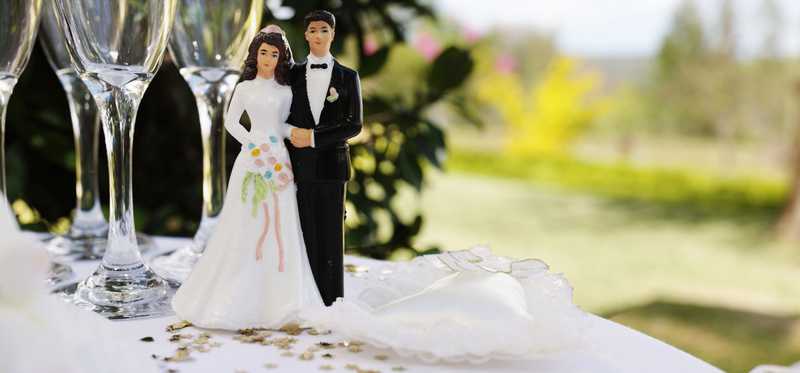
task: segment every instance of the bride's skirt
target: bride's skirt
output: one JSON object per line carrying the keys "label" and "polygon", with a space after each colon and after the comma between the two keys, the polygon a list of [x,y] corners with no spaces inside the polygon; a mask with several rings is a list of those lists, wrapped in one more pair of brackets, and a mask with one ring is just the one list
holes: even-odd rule
{"label": "bride's skirt", "polygon": [[308,261],[298,214],[295,185],[290,182],[278,188],[263,183],[251,167],[250,149],[243,148],[233,167],[225,200],[215,231],[209,240],[205,251],[188,278],[179,289],[171,303],[178,316],[200,327],[231,330],[254,327],[274,328],[295,320],[297,311],[304,307],[323,307]]}
{"label": "bride's skirt", "polygon": [[381,348],[390,348],[404,356],[414,356],[429,362],[442,361],[466,361],[478,363],[491,359],[524,359],[550,356],[583,347],[582,336],[588,323],[587,315],[572,303],[572,289],[563,276],[549,273],[547,265],[539,260],[515,260],[491,255],[487,248],[420,257],[411,262],[397,265],[388,273],[384,270],[368,279],[369,285],[357,297],[340,299],[326,309],[313,308],[302,312],[300,317],[315,327],[332,330],[352,339],[362,341]]}

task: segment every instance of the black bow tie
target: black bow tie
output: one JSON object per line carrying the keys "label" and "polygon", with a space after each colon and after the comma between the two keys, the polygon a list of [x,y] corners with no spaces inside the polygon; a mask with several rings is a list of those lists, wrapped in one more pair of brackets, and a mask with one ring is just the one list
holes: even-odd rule
{"label": "black bow tie", "polygon": [[323,63],[319,64],[311,64],[310,67],[312,69],[326,69],[328,68],[328,64],[326,63]]}

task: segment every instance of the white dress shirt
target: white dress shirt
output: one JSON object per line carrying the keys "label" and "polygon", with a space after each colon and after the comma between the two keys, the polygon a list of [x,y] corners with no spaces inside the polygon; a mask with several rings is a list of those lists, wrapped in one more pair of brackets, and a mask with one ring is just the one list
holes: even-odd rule
{"label": "white dress shirt", "polygon": [[[306,79],[308,98],[315,125],[318,125],[325,101],[328,95],[328,88],[330,84],[334,59],[332,55],[329,53],[323,57],[318,57],[312,54],[308,54],[306,68]],[[327,69],[312,69],[310,64],[323,64],[327,64]],[[314,135],[312,131],[311,138],[311,146],[315,147]]]}

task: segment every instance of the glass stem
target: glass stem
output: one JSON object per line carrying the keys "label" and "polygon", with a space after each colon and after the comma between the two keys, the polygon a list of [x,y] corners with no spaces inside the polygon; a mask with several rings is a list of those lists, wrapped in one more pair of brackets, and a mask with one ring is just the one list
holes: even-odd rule
{"label": "glass stem", "polygon": [[137,111],[141,95],[115,87],[110,87],[108,90],[95,94],[94,97],[103,119],[104,135],[108,160],[109,188],[110,199],[108,245],[103,260],[104,266],[112,268],[121,268],[137,266],[142,264],[142,259],[137,244],[134,221],[132,199],[132,145],[134,134],[134,128]]}
{"label": "glass stem", "polygon": [[106,223],[100,204],[98,181],[98,155],[100,119],[91,94],[77,75],[71,71],[59,75],[62,85],[66,91],[69,105],[74,138],[76,161],[76,192],[77,206],[71,232],[78,235],[88,234],[102,229]]}
{"label": "glass stem", "polygon": [[4,203],[9,202],[7,199],[6,179],[5,150],[5,127],[7,103],[8,96],[0,93],[0,198],[2,198]]}
{"label": "glass stem", "polygon": [[9,203],[7,194],[6,173],[5,148],[5,136],[6,114],[7,107],[11,94],[16,83],[16,79],[9,76],[0,76],[0,198]]}
{"label": "glass stem", "polygon": [[216,223],[216,218],[221,211],[225,197],[227,177],[226,178],[225,144],[226,138],[224,126],[224,115],[227,98],[232,87],[225,79],[209,84],[204,84],[200,87],[193,87],[198,111],[201,133],[201,139],[203,151],[203,206],[200,226],[194,238],[195,243],[192,247],[197,253],[201,253]]}

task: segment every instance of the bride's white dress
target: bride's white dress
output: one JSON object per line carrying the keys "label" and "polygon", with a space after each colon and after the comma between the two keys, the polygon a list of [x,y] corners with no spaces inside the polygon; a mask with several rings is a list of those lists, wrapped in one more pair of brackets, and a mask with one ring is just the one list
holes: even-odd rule
{"label": "bride's white dress", "polygon": [[414,356],[429,362],[441,361],[481,363],[490,359],[525,359],[547,357],[586,347],[582,337],[589,322],[588,315],[572,304],[572,288],[563,276],[550,273],[546,264],[537,260],[516,260],[492,255],[488,249],[476,248],[471,250],[424,256],[407,263],[386,267],[391,269],[371,268],[366,288],[355,297],[339,299],[327,309],[309,309],[302,312],[300,317],[315,327],[332,330],[352,339],[363,341],[380,348],[390,348],[404,356]]}
{"label": "bride's white dress", "polygon": [[[215,231],[209,240],[205,251],[188,278],[178,290],[172,302],[173,309],[178,316],[200,327],[230,330],[253,327],[274,328],[294,320],[300,308],[323,307],[308,261],[297,208],[296,191],[288,153],[283,141],[290,136],[290,127],[286,123],[292,99],[291,87],[280,85],[272,79],[257,78],[237,84],[225,120],[225,128],[243,146],[233,166],[224,203]],[[248,132],[238,121],[245,111],[250,119],[252,129]]]}

